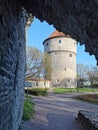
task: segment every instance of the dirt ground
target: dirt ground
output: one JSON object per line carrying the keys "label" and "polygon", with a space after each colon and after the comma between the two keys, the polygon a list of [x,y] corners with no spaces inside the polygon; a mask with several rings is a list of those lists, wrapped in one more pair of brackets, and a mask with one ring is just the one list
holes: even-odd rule
{"label": "dirt ground", "polygon": [[98,105],[91,104],[86,102],[75,99],[72,97],[78,95],[78,93],[72,93],[70,94],[64,94],[66,95],[58,94],[50,94],[50,95],[45,97],[41,96],[37,97],[38,96],[32,96],[32,99],[35,103],[35,114],[34,118],[28,121],[24,122],[22,122],[21,127],[22,130],[84,130],[81,125],[77,122],[76,117],[77,119],[77,115],[80,109],[81,110],[86,110],[96,112],[98,112]]}

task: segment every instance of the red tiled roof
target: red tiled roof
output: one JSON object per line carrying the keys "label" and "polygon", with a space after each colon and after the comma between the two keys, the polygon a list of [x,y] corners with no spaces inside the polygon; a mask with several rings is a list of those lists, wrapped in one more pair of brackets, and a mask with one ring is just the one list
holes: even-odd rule
{"label": "red tiled roof", "polygon": [[62,32],[60,32],[57,30],[56,30],[48,37],[51,38],[61,36],[71,37],[69,36],[71,35],[67,35]]}
{"label": "red tiled roof", "polygon": [[43,45],[45,42],[46,41],[49,39],[57,37],[62,37],[73,38],[71,36],[63,33],[64,32],[58,32],[60,31],[56,30],[45,40],[44,39]]}
{"label": "red tiled roof", "polygon": [[56,30],[49,36],[49,38],[59,36],[65,36],[65,34]]}

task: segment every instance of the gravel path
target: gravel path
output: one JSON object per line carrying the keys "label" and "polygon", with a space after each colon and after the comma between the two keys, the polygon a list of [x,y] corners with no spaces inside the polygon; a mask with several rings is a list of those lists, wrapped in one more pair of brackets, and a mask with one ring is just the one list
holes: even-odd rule
{"label": "gravel path", "polygon": [[29,121],[25,122],[24,121],[21,125],[21,129],[24,130],[83,130],[82,126],[76,121],[77,114],[79,110],[86,110],[96,112],[98,112],[98,105],[94,105],[86,102],[80,101],[76,99],[73,98],[71,98],[77,94],[67,94],[63,95],[59,94],[52,94],[47,97],[38,96],[40,97],[32,96],[32,97],[36,105],[35,106],[35,114],[34,118]]}

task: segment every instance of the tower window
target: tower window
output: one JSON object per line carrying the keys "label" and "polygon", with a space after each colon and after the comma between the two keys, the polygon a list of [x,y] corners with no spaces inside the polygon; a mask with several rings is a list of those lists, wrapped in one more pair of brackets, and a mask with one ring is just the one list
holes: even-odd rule
{"label": "tower window", "polygon": [[68,84],[70,82],[69,78],[68,80]]}
{"label": "tower window", "polygon": [[59,78],[58,80],[57,78],[57,82],[60,82]]}
{"label": "tower window", "polygon": [[65,70],[66,72],[66,67]]}
{"label": "tower window", "polygon": [[54,54],[57,55],[56,51]]}
{"label": "tower window", "polygon": [[72,54],[69,54],[70,57],[72,57]]}
{"label": "tower window", "polygon": [[48,47],[48,42],[46,44]]}
{"label": "tower window", "polygon": [[60,39],[59,41],[60,45],[62,42]]}

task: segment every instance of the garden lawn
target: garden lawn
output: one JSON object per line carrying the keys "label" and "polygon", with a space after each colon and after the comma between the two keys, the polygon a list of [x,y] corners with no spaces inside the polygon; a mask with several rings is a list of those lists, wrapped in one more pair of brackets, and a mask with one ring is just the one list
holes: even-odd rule
{"label": "garden lawn", "polygon": [[62,94],[66,93],[79,92],[98,92],[98,89],[90,88],[53,88],[53,92],[56,94]]}

